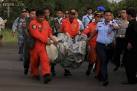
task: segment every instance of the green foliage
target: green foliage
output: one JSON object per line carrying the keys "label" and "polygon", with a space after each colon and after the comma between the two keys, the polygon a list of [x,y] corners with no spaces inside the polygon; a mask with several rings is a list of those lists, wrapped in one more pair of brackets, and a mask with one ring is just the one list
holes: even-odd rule
{"label": "green foliage", "polygon": [[[54,12],[56,9],[60,9],[64,10],[73,9],[71,8],[77,9],[80,13],[80,15],[82,15],[86,12],[84,12],[87,7],[91,7],[95,10],[98,5],[103,5],[107,8],[111,7],[110,6],[110,4],[106,1],[108,0],[6,0],[3,2],[14,2],[19,3],[23,2],[24,4],[24,6],[14,6],[10,7],[10,17],[8,18],[8,22],[7,24],[10,29],[11,27],[11,26],[14,20],[19,16],[20,12],[20,10],[24,7],[31,9],[32,8],[43,8],[47,7],[51,9],[52,13],[54,14],[53,10]],[[7,7],[0,7],[0,11],[2,13],[0,13],[1,15],[4,19],[7,18]]]}
{"label": "green foliage", "polygon": [[[10,7],[10,16],[8,20],[8,25],[11,29],[11,25],[15,19],[16,18],[19,16],[20,12],[20,10],[24,7],[31,9],[32,8],[43,8],[47,7],[51,9],[53,14],[55,13],[53,11],[57,10],[55,9],[59,9],[66,10],[71,9],[73,8],[78,10],[80,14],[78,15],[82,15],[84,14],[87,7],[90,7],[94,9],[92,10],[96,10],[96,7],[102,5],[107,9],[109,9],[115,12],[113,13],[115,13],[119,10],[123,8],[130,7],[131,7],[131,6],[136,8],[137,10],[137,4],[136,0],[124,0],[119,3],[110,3],[106,0],[5,0],[5,2],[12,2],[10,1],[19,2],[23,2],[24,4],[24,6],[16,7],[18,6],[14,7]],[[7,7],[4,7],[0,6],[0,13],[3,18],[7,18]]]}
{"label": "green foliage", "polygon": [[4,37],[3,36],[3,41],[6,43],[15,43],[17,41],[17,37],[15,35],[13,38],[12,31],[13,30],[5,29],[1,31],[3,32],[2,33]]}
{"label": "green foliage", "polygon": [[129,7],[133,7],[137,9],[137,1],[135,0],[126,0],[126,6]]}
{"label": "green foliage", "polygon": [[110,3],[106,0],[23,0],[23,3],[24,1],[26,7],[30,8],[34,8],[39,7],[39,8],[48,7],[52,9],[53,10],[57,9],[61,9],[65,10],[72,9],[72,8],[76,9],[80,11],[84,10],[88,7],[93,7],[91,8],[96,9],[97,6],[102,5],[103,5],[107,8],[111,7],[110,6]]}

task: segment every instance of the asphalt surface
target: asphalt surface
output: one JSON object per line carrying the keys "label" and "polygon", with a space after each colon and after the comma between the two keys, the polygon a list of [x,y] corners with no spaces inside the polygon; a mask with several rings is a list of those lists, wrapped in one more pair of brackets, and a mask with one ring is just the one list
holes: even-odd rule
{"label": "asphalt surface", "polygon": [[72,76],[70,77],[64,77],[63,74],[63,69],[58,65],[56,66],[56,70],[57,76],[54,78],[52,80],[49,84],[43,84],[43,80],[39,81],[33,79],[29,76],[25,76],[23,73],[23,65],[21,61],[19,61],[19,56],[17,52],[17,45],[15,44],[3,44],[2,48],[1,46],[0,49],[0,91],[137,91],[137,85],[122,85],[121,82],[126,81],[125,73],[123,68],[116,72],[113,72],[113,67],[115,67],[111,64],[109,64],[109,78],[110,84],[106,87],[102,87],[101,83],[94,79],[94,73],[92,73],[88,78],[85,74],[86,69],[87,67],[87,63],[83,63],[81,67],[77,69],[73,70],[71,70],[72,72]]}

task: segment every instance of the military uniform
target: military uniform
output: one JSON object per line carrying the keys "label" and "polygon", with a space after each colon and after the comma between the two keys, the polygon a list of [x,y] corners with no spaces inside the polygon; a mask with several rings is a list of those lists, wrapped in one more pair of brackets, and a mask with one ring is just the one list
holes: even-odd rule
{"label": "military uniform", "polygon": [[20,56],[20,60],[23,60],[23,53],[24,39],[24,32],[26,29],[26,22],[25,18],[18,17],[14,22],[12,28],[13,32],[16,32],[17,30],[18,35],[17,33],[18,43],[19,49],[18,53],[19,53],[21,57]]}
{"label": "military uniform", "polygon": [[97,31],[98,33],[96,42],[97,41],[96,47],[97,49],[97,55],[99,56],[100,64],[100,77],[103,82],[103,85],[107,85],[108,83],[108,63],[109,61],[112,57],[113,42],[115,37],[115,32],[111,26],[111,24],[115,24],[113,25],[118,26],[116,22],[112,21],[111,21],[107,23],[106,24],[104,20],[103,22],[99,22],[97,25]]}
{"label": "military uniform", "polygon": [[60,28],[62,23],[62,19],[64,18],[55,17],[57,18],[54,18],[54,35],[58,36],[57,35],[59,32],[60,34]]}
{"label": "military uniform", "polygon": [[86,28],[86,26],[90,23],[88,22],[92,21],[93,17],[92,15],[87,15],[89,14],[85,15],[82,17],[82,21],[85,28]]}

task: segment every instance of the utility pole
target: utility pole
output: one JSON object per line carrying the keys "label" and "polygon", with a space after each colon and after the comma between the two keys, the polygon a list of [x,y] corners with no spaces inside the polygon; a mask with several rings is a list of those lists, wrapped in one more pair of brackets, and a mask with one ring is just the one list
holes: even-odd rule
{"label": "utility pole", "polygon": [[7,16],[9,19],[10,15],[10,5],[7,5]]}

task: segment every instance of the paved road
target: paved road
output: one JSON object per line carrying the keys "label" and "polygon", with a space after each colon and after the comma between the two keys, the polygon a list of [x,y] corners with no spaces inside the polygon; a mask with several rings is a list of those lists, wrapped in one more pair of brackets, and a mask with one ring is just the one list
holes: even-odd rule
{"label": "paved road", "polygon": [[114,72],[112,71],[113,65],[110,64],[109,69],[109,76],[110,82],[109,86],[105,87],[102,87],[100,83],[94,79],[94,75],[93,74],[89,77],[86,77],[85,74],[87,63],[85,63],[78,69],[72,71],[73,76],[71,77],[67,77],[67,78],[63,76],[63,71],[62,69],[58,64],[56,68],[57,73],[57,77],[56,77],[48,84],[43,84],[42,81],[37,81],[32,79],[28,76],[24,76],[23,73],[23,68],[21,60],[20,62],[19,60],[17,52],[17,46],[14,44],[4,44],[3,47],[0,47],[0,91],[137,91],[137,85],[129,86],[125,86],[121,85],[121,82],[125,80],[126,80],[125,74],[123,69],[121,69],[117,72]]}

